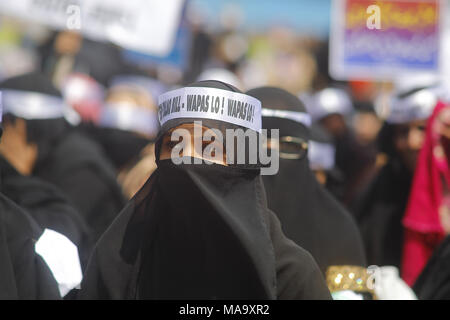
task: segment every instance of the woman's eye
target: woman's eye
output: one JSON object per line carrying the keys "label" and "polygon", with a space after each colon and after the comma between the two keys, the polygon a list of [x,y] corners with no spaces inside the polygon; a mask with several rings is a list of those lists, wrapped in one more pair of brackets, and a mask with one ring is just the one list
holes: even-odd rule
{"label": "woman's eye", "polygon": [[168,140],[170,141],[166,142],[166,145],[167,147],[172,149],[173,148],[181,141],[174,141]]}

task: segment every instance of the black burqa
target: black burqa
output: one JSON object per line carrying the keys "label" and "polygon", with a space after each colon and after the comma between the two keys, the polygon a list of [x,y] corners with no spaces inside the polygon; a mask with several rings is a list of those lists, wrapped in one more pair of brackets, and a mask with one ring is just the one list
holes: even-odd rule
{"label": "black burqa", "polygon": [[355,201],[354,209],[354,213],[362,235],[369,264],[382,265],[391,265],[400,268],[401,263],[404,235],[402,220],[406,207],[411,186],[412,174],[401,161],[399,156],[395,151],[393,143],[394,129],[394,125],[386,123],[381,130],[378,137],[378,142],[380,151],[386,153],[389,157],[388,161],[364,190]]}
{"label": "black burqa", "polygon": [[31,217],[23,210],[13,202],[0,193],[0,300],[9,299],[17,300],[18,299],[30,300],[43,299],[60,299],[58,285],[47,265],[40,255],[35,252],[35,243],[39,238],[43,231]]}
{"label": "black burqa", "polygon": [[[275,212],[280,220],[283,230],[287,236],[299,245],[309,251],[317,262],[323,273],[332,265],[352,265],[365,266],[366,262],[361,237],[355,222],[351,216],[318,182],[309,166],[309,161],[306,155],[301,159],[281,159],[278,174],[270,176],[263,176],[264,185],[266,190],[269,208]],[[298,98],[284,90],[272,87],[262,87],[246,92],[262,102],[263,108],[301,112],[306,113],[306,109]],[[303,124],[289,119],[276,117],[263,117],[263,129],[279,129],[279,137],[292,136],[308,141],[310,133],[308,127]]]}
{"label": "black burqa", "polygon": [[47,182],[35,177],[21,175],[4,157],[0,156],[0,161],[1,189],[5,196],[6,196],[28,212],[29,214],[39,225],[43,229],[47,228],[58,232],[64,235],[69,239],[77,246],[82,266],[86,267],[88,256],[93,246],[92,240],[89,238],[90,230],[80,215],[66,197],[54,186]]}
{"label": "black burqa", "polygon": [[[1,192],[4,188],[3,180],[1,178],[0,183],[0,295],[0,300],[13,300],[24,299],[28,300],[45,299],[60,299],[58,285],[51,271],[41,256],[35,252],[35,243],[44,232],[33,219],[20,207]],[[2,133],[2,129],[0,126],[0,137]]]}
{"label": "black burqa", "polygon": [[[115,170],[96,143],[77,131],[63,118],[54,118],[50,119],[42,119],[26,120],[27,137],[28,141],[37,145],[38,149],[38,156],[32,174],[57,186],[68,198],[92,230],[92,239],[96,241],[123,207],[125,201],[120,188],[115,179]],[[0,84],[0,88],[42,93],[61,98],[60,93],[46,76],[38,73],[30,73],[5,80]]]}
{"label": "black burqa", "polygon": [[[173,165],[171,159],[157,161],[158,167],[142,188],[131,200],[97,244],[81,286],[80,299],[302,299],[329,299],[330,295],[320,271],[311,256],[283,235],[276,217],[267,209],[264,192],[258,168],[200,164]],[[160,148],[162,133],[182,123],[192,123],[193,119],[173,119],[165,123],[156,144],[157,160]],[[205,81],[191,85],[216,88],[238,92],[234,87],[217,81]],[[203,119],[203,126],[222,129],[232,127],[224,122]]]}
{"label": "black burqa", "polygon": [[342,190],[335,188],[329,190],[333,192],[342,192],[342,194],[335,194],[347,207],[351,204],[355,197],[358,190],[361,186],[366,181],[368,176],[372,173],[376,158],[376,154],[372,146],[364,146],[357,139],[354,133],[350,128],[346,128],[343,133],[335,137],[336,154],[335,159],[336,166],[343,174],[344,178],[344,182],[342,186]]}
{"label": "black burqa", "polygon": [[450,300],[450,236],[447,236],[446,238],[435,251],[415,283],[413,289],[417,296],[421,300]]}

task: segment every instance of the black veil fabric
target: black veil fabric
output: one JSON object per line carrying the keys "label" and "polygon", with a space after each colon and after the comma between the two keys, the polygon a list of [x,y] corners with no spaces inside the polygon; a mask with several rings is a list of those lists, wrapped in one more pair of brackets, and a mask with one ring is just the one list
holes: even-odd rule
{"label": "black veil fabric", "polygon": [[360,195],[356,198],[353,208],[354,213],[363,238],[369,264],[382,265],[391,265],[400,268],[401,264],[404,236],[404,229],[402,223],[403,216],[405,211],[412,182],[412,173],[402,163],[393,146],[393,135],[394,125],[385,123],[377,137],[377,141],[380,151],[385,153],[388,157],[388,161],[380,170],[370,183],[363,190]]}
{"label": "black veil fabric", "polygon": [[417,296],[421,300],[450,300],[450,236],[447,236],[435,251],[415,283],[413,289]]}
{"label": "black veil fabric", "polygon": [[43,229],[47,228],[58,232],[64,235],[74,243],[78,248],[81,262],[83,269],[86,267],[90,252],[94,244],[90,236],[90,229],[80,215],[66,197],[53,185],[38,178],[31,176],[23,176],[2,156],[0,156],[0,176],[1,192],[25,210],[38,224]]}
{"label": "black veil fabric", "polygon": [[42,233],[42,230],[28,214],[13,202],[0,193],[0,296],[0,300],[8,299],[13,300],[60,299],[58,285],[46,263],[35,251],[34,246],[36,242]]}
{"label": "black veil fabric", "polygon": [[101,148],[93,141],[76,130],[70,129],[65,132],[52,146],[45,159],[36,165],[33,171],[34,175],[57,186],[66,195],[92,231],[90,236],[95,243],[111,223],[123,207],[125,203],[121,188],[117,183],[115,169],[102,152]]}
{"label": "black veil fabric", "polygon": [[[149,224],[156,237],[144,244],[141,269],[146,272],[140,274],[137,298],[215,299],[232,298],[247,299],[251,298],[266,299],[275,297],[274,286],[275,281],[274,258],[272,250],[256,250],[255,242],[263,248],[271,248],[271,243],[260,215],[259,200],[261,190],[258,190],[255,182],[258,172],[241,172],[218,165],[206,166],[186,165],[182,168],[175,165],[169,160],[159,162],[159,173],[157,177],[159,187],[152,204],[157,214],[154,222]],[[248,199],[249,195],[253,195],[254,199]],[[197,263],[186,263],[190,260]],[[183,191],[187,196],[180,195]],[[159,247],[163,242],[164,248]]]}
{"label": "black veil fabric", "polygon": [[153,141],[150,139],[133,132],[119,129],[100,127],[91,123],[81,123],[78,127],[79,130],[87,136],[96,142],[101,146],[105,155],[112,163],[117,171],[124,167],[132,161],[137,159],[143,148]]}
{"label": "black veil fabric", "polygon": [[[60,188],[81,215],[83,219],[93,231],[92,238],[95,242],[114,219],[125,203],[125,199],[116,180],[116,173],[113,166],[102,152],[101,148],[93,141],[73,128],[62,116],[58,118],[26,120],[27,138],[28,142],[35,143],[38,148],[38,156],[32,174]],[[54,86],[48,77],[38,72],[34,72],[7,79],[0,84],[0,88],[12,89],[46,94],[60,98],[61,94]]]}
{"label": "black veil fabric", "polygon": [[[309,166],[309,162],[306,156],[297,160],[280,158],[279,170],[276,175],[268,176],[263,176],[264,185],[267,192],[268,204],[269,208],[277,214],[286,235],[296,243],[310,252],[317,262],[323,273],[332,265],[351,265],[366,266],[366,260],[361,238],[356,224],[350,214],[319,184]],[[281,89],[269,87],[263,87],[251,90],[247,93],[260,100],[264,108],[303,112],[307,112],[298,98]],[[263,117],[263,129],[279,129],[279,136],[293,136],[308,140],[310,135],[309,130],[306,126],[292,120],[272,117]]]}
{"label": "black veil fabric", "polygon": [[[78,297],[82,299],[291,299],[299,298],[329,299],[330,295],[319,269],[309,254],[284,237],[276,218],[267,208],[264,190],[259,174],[259,169],[246,169],[214,164],[176,165],[169,159],[157,161],[158,167],[138,193],[132,198],[97,244],[84,277]],[[209,85],[219,89],[229,86],[212,80]],[[159,154],[161,134],[155,152]],[[195,86],[203,86],[203,81]],[[171,129],[166,126],[163,130]]]}

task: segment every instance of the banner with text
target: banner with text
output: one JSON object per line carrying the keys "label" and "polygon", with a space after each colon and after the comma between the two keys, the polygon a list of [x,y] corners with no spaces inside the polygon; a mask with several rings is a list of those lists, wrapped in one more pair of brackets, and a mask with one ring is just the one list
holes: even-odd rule
{"label": "banner with text", "polygon": [[18,1],[0,1],[0,14],[13,16],[47,25],[56,29],[67,29],[79,32],[97,40],[110,41],[125,48],[159,56],[165,56],[172,50],[182,11],[185,0],[170,0],[166,1],[150,0],[69,0],[22,0]]}
{"label": "banner with text", "polygon": [[440,52],[445,2],[438,0],[379,0],[375,1],[363,0],[333,0],[332,17],[330,36],[330,73],[334,78],[342,80],[359,79],[391,80],[400,74],[409,73],[417,73],[438,74],[441,56]]}

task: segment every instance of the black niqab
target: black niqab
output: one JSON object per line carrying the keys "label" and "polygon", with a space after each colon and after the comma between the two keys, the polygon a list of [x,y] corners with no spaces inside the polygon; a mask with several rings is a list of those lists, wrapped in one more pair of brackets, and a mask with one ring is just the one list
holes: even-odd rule
{"label": "black niqab", "polygon": [[[95,242],[109,225],[122,208],[125,202],[121,189],[116,180],[115,170],[96,143],[77,131],[62,117],[47,119],[36,119],[26,120],[27,138],[28,142],[35,143],[38,148],[38,157],[34,166],[32,174],[58,187],[72,203],[83,219],[93,231],[90,235]],[[42,93],[56,97],[61,98],[61,94],[53,85],[50,79],[41,73],[30,73],[8,79],[0,84],[0,88]]]}
{"label": "black niqab", "polygon": [[0,300],[8,299],[13,300],[60,299],[58,285],[46,263],[35,251],[34,245],[39,238],[43,231],[27,213],[10,200],[0,193],[0,296]]}
{"label": "black niqab", "polygon": [[[309,166],[309,162],[306,156],[297,160],[280,158],[280,165],[279,172],[272,176],[263,176],[264,185],[267,192],[268,204],[269,208],[275,212],[280,220],[284,232],[290,239],[310,252],[324,273],[329,266],[336,265],[354,265],[365,266],[365,257],[360,234],[355,223],[350,215],[317,181]],[[264,87],[251,90],[248,93],[261,101],[264,108],[303,112],[307,111],[297,97],[281,89],[269,87]],[[279,129],[280,138],[288,135],[309,140],[309,129],[304,125],[292,120],[273,117],[263,117],[263,129]]]}
{"label": "black niqab", "polygon": [[355,216],[361,232],[363,239],[369,264],[380,265],[391,265],[400,268],[401,264],[404,236],[404,229],[402,223],[403,216],[405,211],[411,186],[412,178],[412,174],[401,161],[399,156],[395,151],[393,144],[393,133],[394,125],[389,124],[385,124],[381,130],[378,137],[378,142],[380,151],[385,152],[389,158],[388,162],[382,167],[378,173],[355,201],[354,210]]}
{"label": "black niqab", "polygon": [[79,253],[82,266],[85,268],[87,263],[88,257],[93,246],[92,240],[89,238],[90,230],[77,211],[65,196],[54,186],[38,178],[31,176],[22,176],[7,160],[0,156],[0,176],[1,192],[29,213],[42,229],[47,228],[58,232],[64,235],[74,243],[78,248]]}
{"label": "black niqab", "polygon": [[117,171],[118,171],[134,160],[138,159],[140,153],[145,146],[152,142],[152,140],[136,133],[119,129],[99,127],[91,123],[84,123],[79,126],[81,131],[100,145],[105,155],[112,163]]}
{"label": "black niqab", "polygon": [[[274,215],[267,209],[264,190],[259,175],[259,169],[205,164],[176,166],[169,160],[157,161],[158,167],[142,188],[131,200],[97,244],[81,286],[80,298],[85,299],[250,299],[298,298],[329,299],[330,295],[318,268],[309,254],[285,238]],[[215,81],[198,82],[192,86],[206,86],[235,91],[231,86]],[[158,154],[162,135],[160,133],[156,148]],[[192,119],[178,119],[177,122],[190,123]],[[204,126],[213,122],[203,121]],[[171,129],[165,125],[162,130]]]}

